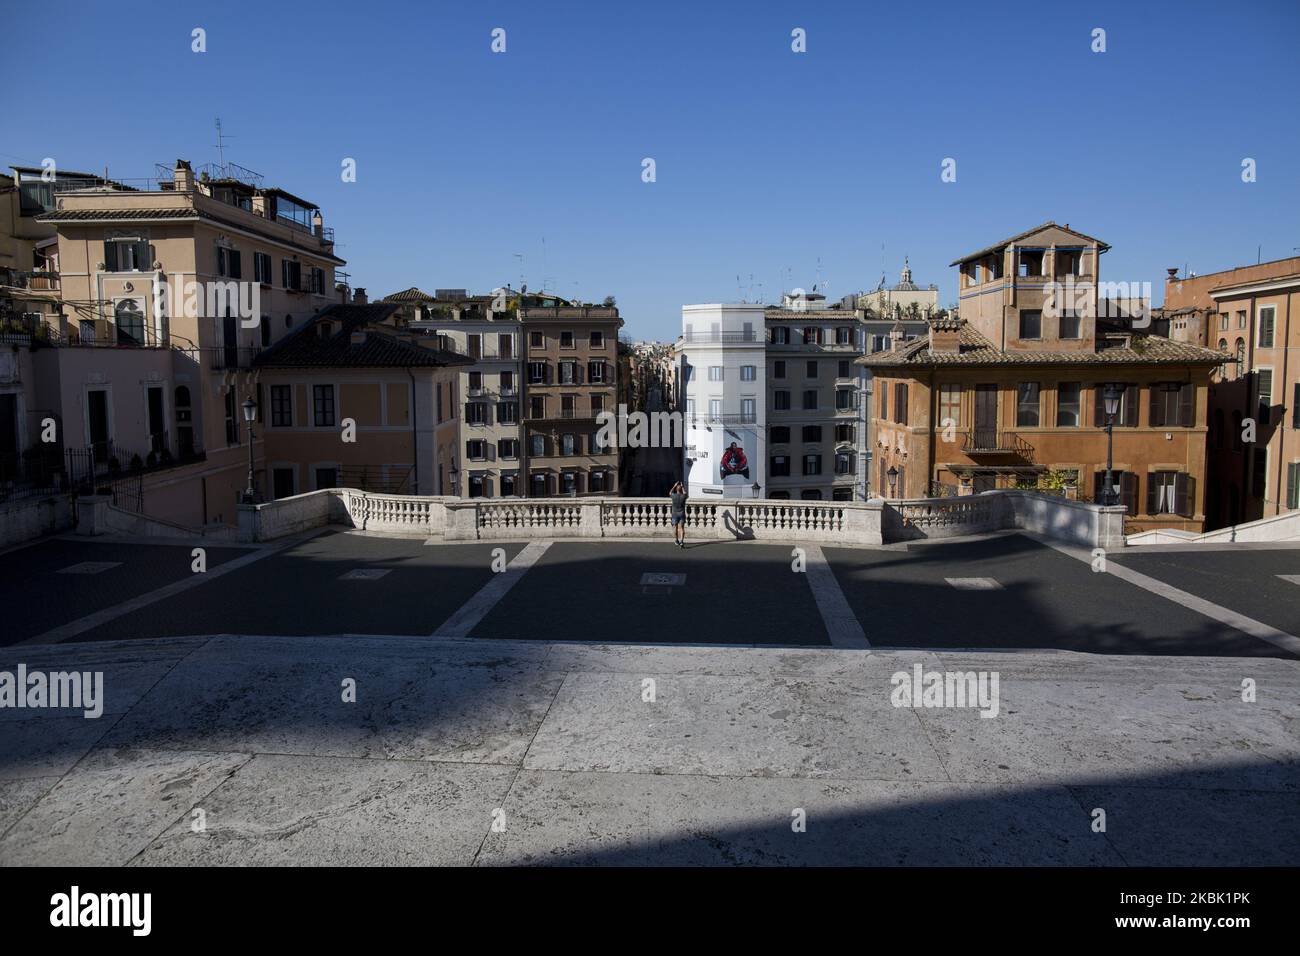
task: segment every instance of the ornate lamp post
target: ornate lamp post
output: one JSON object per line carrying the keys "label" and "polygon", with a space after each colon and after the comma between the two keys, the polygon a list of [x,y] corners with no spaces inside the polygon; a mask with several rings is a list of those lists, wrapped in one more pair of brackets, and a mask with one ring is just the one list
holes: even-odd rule
{"label": "ornate lamp post", "polygon": [[1118,411],[1121,397],[1121,389],[1114,383],[1106,383],[1103,388],[1103,404],[1106,417],[1107,445],[1107,457],[1104,487],[1103,504],[1110,505],[1115,503],[1113,480],[1113,427],[1114,419]]}
{"label": "ornate lamp post", "polygon": [[895,492],[899,473],[896,467],[892,465],[886,472],[890,491],[890,498],[896,498]]}
{"label": "ornate lamp post", "polygon": [[254,483],[254,431],[253,424],[256,418],[258,404],[250,397],[242,404],[243,416],[248,428],[249,465],[247,479],[247,487],[244,494],[246,504],[255,504],[256,493]]}

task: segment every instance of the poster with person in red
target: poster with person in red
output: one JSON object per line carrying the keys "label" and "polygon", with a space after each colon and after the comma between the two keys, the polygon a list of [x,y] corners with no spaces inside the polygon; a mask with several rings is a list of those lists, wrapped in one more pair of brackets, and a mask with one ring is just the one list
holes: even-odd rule
{"label": "poster with person in red", "polygon": [[733,441],[723,453],[720,463],[720,478],[724,479],[734,474],[749,479],[749,469],[747,459],[743,450]]}

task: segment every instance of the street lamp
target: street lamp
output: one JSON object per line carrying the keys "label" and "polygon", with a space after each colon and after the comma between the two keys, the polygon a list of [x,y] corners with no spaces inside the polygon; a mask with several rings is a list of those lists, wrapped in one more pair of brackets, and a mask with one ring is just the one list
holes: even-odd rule
{"label": "street lamp", "polygon": [[253,425],[257,412],[257,404],[250,396],[242,405],[244,419],[248,426],[249,467],[247,479],[248,483],[245,493],[246,504],[254,504],[256,494],[254,484],[254,451],[253,447],[254,435]]}
{"label": "street lamp", "polygon": [[1103,505],[1109,505],[1114,504],[1113,470],[1113,427],[1114,419],[1119,409],[1120,400],[1122,393],[1119,387],[1113,382],[1104,384],[1103,391],[1103,405],[1106,418],[1107,444],[1107,459],[1104,484]]}
{"label": "street lamp", "polygon": [[895,492],[899,473],[896,467],[891,465],[887,472],[887,476],[890,490],[890,498],[896,497]]}
{"label": "street lamp", "polygon": [[460,471],[454,458],[449,473],[452,486],[452,496],[458,496],[458,478]]}

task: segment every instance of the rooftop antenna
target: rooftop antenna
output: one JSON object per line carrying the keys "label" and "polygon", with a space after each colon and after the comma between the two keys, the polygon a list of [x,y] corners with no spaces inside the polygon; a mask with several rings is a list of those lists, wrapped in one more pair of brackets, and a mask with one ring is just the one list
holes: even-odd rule
{"label": "rooftop antenna", "polygon": [[223,133],[222,122],[218,116],[215,120],[216,137],[217,139],[215,146],[218,152],[218,157],[219,165],[224,166],[224,138],[234,138],[232,137],[225,137]]}
{"label": "rooftop antenna", "polygon": [[513,256],[519,260],[520,270],[520,291],[522,292],[525,282],[524,263],[524,254],[520,253],[515,253]]}
{"label": "rooftop antenna", "polygon": [[736,280],[737,282],[738,296],[741,302],[745,302],[744,291],[740,275],[737,273]]}

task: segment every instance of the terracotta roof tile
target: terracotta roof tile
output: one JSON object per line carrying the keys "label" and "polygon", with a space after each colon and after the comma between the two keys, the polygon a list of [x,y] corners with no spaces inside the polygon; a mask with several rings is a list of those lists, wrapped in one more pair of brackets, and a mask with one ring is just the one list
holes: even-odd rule
{"label": "terracotta roof tile", "polygon": [[[430,368],[473,364],[467,356],[435,348],[427,348],[401,339],[393,327],[380,324],[400,308],[396,303],[376,303],[363,305],[334,305],[322,311],[309,322],[258,355],[253,363],[258,368],[317,367],[371,368]],[[339,328],[327,337],[321,337],[320,326],[322,322],[338,323]],[[363,330],[366,334],[364,342],[353,343],[352,334]]]}
{"label": "terracotta roof tile", "polygon": [[1216,365],[1226,361],[1228,357],[1216,351],[1175,342],[1159,336],[1134,334],[1133,341],[1138,347],[1102,349],[1098,351],[1000,350],[963,320],[959,333],[959,352],[931,352],[927,334],[895,351],[887,351],[869,354],[856,361],[868,367],[894,367],[1038,365],[1198,364]]}

